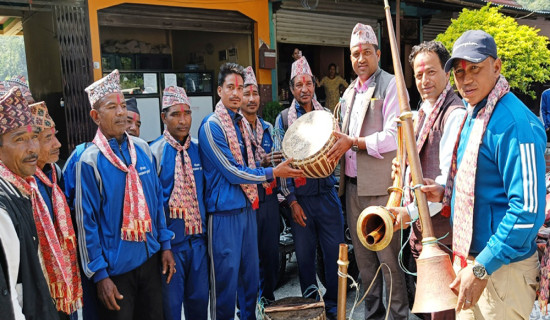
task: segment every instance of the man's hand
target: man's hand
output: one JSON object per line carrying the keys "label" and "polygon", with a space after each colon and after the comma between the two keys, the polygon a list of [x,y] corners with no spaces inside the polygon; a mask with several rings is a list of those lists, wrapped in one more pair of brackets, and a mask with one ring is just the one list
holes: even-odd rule
{"label": "man's hand", "polygon": [[163,249],[161,258],[162,264],[162,274],[164,275],[168,270],[168,274],[167,278],[166,283],[169,284],[173,275],[176,271],[175,266],[176,264],[171,250],[164,250]]}
{"label": "man's hand", "polygon": [[408,213],[407,209],[404,207],[389,207],[388,210],[395,215],[396,219],[394,223],[393,230],[395,232],[401,229],[401,228],[406,229],[410,226],[411,218]]}
{"label": "man's hand", "polygon": [[302,208],[298,202],[297,201],[293,201],[290,205],[290,206],[292,213],[293,220],[298,224],[303,227],[307,226],[306,225],[305,220],[307,220],[307,218]]}
{"label": "man's hand", "polygon": [[341,156],[351,148],[353,144],[354,138],[340,132],[334,131],[333,135],[338,139],[334,145],[327,154],[328,161],[335,162],[339,160]]}
{"label": "man's hand", "polygon": [[396,175],[398,175],[400,170],[400,165],[398,160],[396,156],[395,158],[392,159],[392,164],[391,179],[394,180]]}
{"label": "man's hand", "polygon": [[454,281],[449,285],[452,290],[458,293],[458,300],[457,305],[455,309],[457,313],[463,310],[469,309],[475,305],[479,299],[488,282],[488,279],[482,280],[474,276],[471,264],[460,271]]}
{"label": "man's hand", "polygon": [[116,286],[113,281],[109,277],[101,280],[96,284],[97,288],[97,295],[99,299],[104,305],[108,310],[119,311],[120,307],[115,300],[122,300],[123,296],[118,291]]}
{"label": "man's hand", "polygon": [[442,186],[438,184],[433,180],[428,178],[424,178],[424,186],[423,186],[419,189],[426,194],[426,197],[428,201],[435,202],[442,202],[445,191],[445,188]]}
{"label": "man's hand", "polygon": [[273,152],[267,153],[263,159],[262,158],[261,165],[263,167],[270,167],[273,165],[271,164],[277,165],[282,162],[283,159],[283,155],[281,151],[276,151],[278,152]]}
{"label": "man's hand", "polygon": [[290,165],[293,159],[291,158],[279,164],[273,169],[273,173],[274,177],[285,178],[297,178],[304,177],[304,174],[302,170],[292,168]]}

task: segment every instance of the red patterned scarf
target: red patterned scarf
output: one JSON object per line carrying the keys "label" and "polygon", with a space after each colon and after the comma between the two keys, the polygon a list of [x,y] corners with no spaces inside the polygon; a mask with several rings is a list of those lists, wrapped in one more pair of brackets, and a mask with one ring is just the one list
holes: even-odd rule
{"label": "red patterned scarf", "polygon": [[[292,102],[291,106],[289,107],[288,118],[288,127],[289,127],[296,121],[298,117],[296,107],[297,103],[298,104],[295,98]],[[314,99],[312,99],[312,103],[313,109],[311,110],[324,110],[324,109],[320,103]]]}
{"label": "red patterned scarf", "polygon": [[[264,130],[261,121],[256,117],[256,126],[255,131],[252,130],[252,126],[247,119],[243,115],[243,120],[245,121],[249,136],[252,144],[255,148],[256,152],[254,156],[256,161],[261,162],[266,155],[266,153],[262,146],[263,134]],[[272,179],[274,180],[270,183],[266,181],[262,183],[267,195],[272,194],[274,188],[277,186],[276,179]]]}
{"label": "red patterned scarf", "polygon": [[[221,122],[224,131],[226,135],[231,152],[238,164],[244,165],[244,160],[241,151],[236,132],[233,122],[225,106],[224,106],[220,100],[216,106],[215,113]],[[248,167],[255,169],[255,161],[254,156],[252,153],[252,145],[247,130],[244,130],[245,122],[244,117],[239,123],[240,130],[241,130],[247,153]],[[254,210],[259,209],[259,201],[257,188],[256,184],[241,184],[242,189],[251,203]]]}
{"label": "red patterned scarf", "polygon": [[127,134],[128,145],[131,161],[131,163],[128,167],[111,149],[106,138],[99,128],[93,142],[112,165],[118,169],[126,173],[125,191],[123,211],[123,219],[121,231],[121,239],[128,241],[147,241],[146,237],[146,233],[151,231],[152,224],[142,185],[136,167],[137,157],[135,147],[133,141]]}
{"label": "red patterned scarf", "polygon": [[[503,96],[510,91],[508,83],[505,78],[501,75],[492,90],[488,96],[486,106],[479,111],[476,117],[465,149],[460,168],[457,168],[457,152],[460,141],[460,133],[454,148],[450,170],[448,176],[443,202],[444,208],[443,214],[450,215],[450,205],[453,194],[455,191],[453,232],[453,252],[455,263],[460,263],[461,268],[467,265],[466,259],[468,256],[472,238],[473,226],[473,211],[475,199],[475,182],[479,149],[490,118],[498,101]],[[462,132],[463,127],[467,117],[465,117],[459,132]]]}
{"label": "red patterned scarf", "polygon": [[[418,152],[420,152],[438,115],[439,115],[441,111],[441,107],[446,98],[447,94],[453,89],[448,81],[445,90],[440,94],[433,107],[433,109],[427,122],[426,125],[422,126],[424,122],[426,114],[424,110],[421,108],[418,113],[418,119],[416,122],[416,127],[414,131],[417,135],[417,146]],[[422,132],[419,131],[422,129]]]}
{"label": "red patterned scarf", "polygon": [[[291,106],[289,107],[288,118],[288,127],[289,127],[296,121],[298,117],[296,107],[297,103],[296,99],[293,99]],[[295,187],[300,187],[306,184],[307,180],[303,177],[299,177],[301,178],[295,178],[294,181]],[[312,102],[313,110],[324,110],[324,109],[319,102],[312,98]]]}
{"label": "red patterned scarf", "polygon": [[16,175],[0,161],[0,175],[16,187],[25,195],[31,198],[35,223],[39,240],[39,247],[43,262],[43,269],[49,285],[50,294],[55,301],[57,310],[70,314],[82,307],[82,290],[76,250],[76,239],[67,203],[63,194],[55,182],[55,167],[52,173],[53,184],[38,167],[36,173],[43,182],[41,175],[49,182],[48,187],[52,186],[54,213],[57,222],[54,224],[47,206],[38,189],[35,179],[31,177],[24,179]]}
{"label": "red patterned scarf", "polygon": [[183,219],[185,223],[185,231],[187,235],[199,234],[202,233],[202,223],[196,190],[196,184],[191,160],[187,151],[191,143],[191,136],[188,136],[183,146],[165,129],[163,136],[168,144],[177,150],[175,161],[174,186],[169,200],[170,218],[175,219]]}
{"label": "red patterned scarf", "polygon": [[[414,131],[417,137],[417,149],[419,154],[434,124],[436,119],[441,112],[441,107],[446,98],[447,94],[452,90],[450,83],[448,82],[446,87],[441,94],[440,94],[433,107],[433,109],[427,121],[427,123],[423,126],[425,120],[426,114],[422,107],[418,112],[418,117],[415,123],[415,127]],[[411,192],[405,192],[405,205],[411,204],[412,200],[412,196]],[[409,173],[406,178],[406,185],[409,185],[411,178]]]}

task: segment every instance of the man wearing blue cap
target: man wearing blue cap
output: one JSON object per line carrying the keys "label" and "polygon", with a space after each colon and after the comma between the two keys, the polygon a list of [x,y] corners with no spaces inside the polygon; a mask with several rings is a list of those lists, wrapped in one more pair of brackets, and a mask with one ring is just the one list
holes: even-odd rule
{"label": "man wearing blue cap", "polygon": [[137,102],[136,98],[132,97],[132,98],[126,100],[127,110],[127,130],[128,134],[136,137],[140,137],[140,129],[141,125],[140,112],[137,106]]}
{"label": "man wearing blue cap", "polygon": [[539,272],[535,240],[538,231],[544,220],[545,187],[543,182],[545,170],[544,152],[546,145],[545,131],[539,119],[510,91],[507,80],[500,74],[501,64],[494,39],[488,33],[478,30],[466,31],[454,44],[452,56],[445,65],[445,72],[452,69],[457,87],[467,107],[468,113],[462,124],[453,156],[446,186],[433,184],[422,188],[428,195],[429,200],[443,200],[444,210],[450,210],[453,227],[453,262],[457,277],[450,286],[458,292],[457,319],[528,319],[536,296],[536,283]]}

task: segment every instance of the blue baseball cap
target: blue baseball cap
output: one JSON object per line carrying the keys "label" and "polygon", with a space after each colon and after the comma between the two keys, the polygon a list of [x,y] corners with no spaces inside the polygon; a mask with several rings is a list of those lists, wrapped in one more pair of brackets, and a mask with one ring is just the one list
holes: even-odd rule
{"label": "blue baseball cap", "polygon": [[498,58],[496,44],[494,38],[489,34],[481,30],[470,30],[463,33],[454,43],[451,57],[445,64],[445,72],[449,72],[453,65],[454,59],[461,59],[475,63],[480,63],[490,56],[496,59]]}
{"label": "blue baseball cap", "polygon": [[138,108],[137,107],[137,101],[135,97],[133,97],[126,100],[127,111],[130,111],[138,114],[139,115],[140,113]]}

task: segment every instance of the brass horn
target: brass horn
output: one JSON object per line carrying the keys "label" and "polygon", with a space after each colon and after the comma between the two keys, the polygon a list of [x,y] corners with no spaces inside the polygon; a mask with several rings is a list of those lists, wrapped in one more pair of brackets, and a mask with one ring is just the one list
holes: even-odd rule
{"label": "brass horn", "polygon": [[406,151],[403,142],[403,129],[401,125],[401,121],[398,121],[397,134],[397,160],[400,165],[394,178],[393,185],[388,190],[390,195],[386,207],[380,206],[370,206],[363,210],[360,215],[357,222],[357,231],[358,237],[362,244],[368,249],[372,251],[379,251],[388,246],[392,239],[393,235],[393,227],[395,220],[394,215],[386,208],[389,207],[397,207],[401,205],[401,201],[403,190],[403,175],[402,168],[405,168],[405,155]]}
{"label": "brass horn", "polygon": [[[435,238],[425,194],[416,188],[415,193],[422,231],[422,251],[417,261],[417,288],[412,313],[427,313],[448,310],[455,308],[457,304],[457,296],[449,287],[455,276],[449,256],[444,251],[440,249]],[[408,101],[402,68],[388,0],[384,0],[385,11],[392,56],[401,114],[411,113]],[[411,172],[413,185],[423,184],[422,170],[416,144],[412,120],[408,118],[403,121],[404,136]]]}

